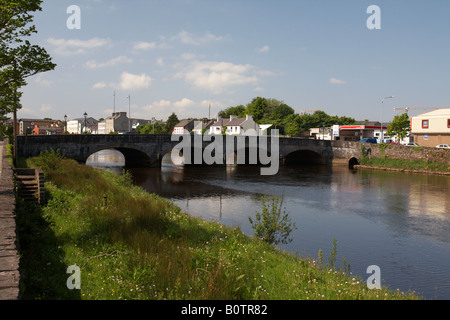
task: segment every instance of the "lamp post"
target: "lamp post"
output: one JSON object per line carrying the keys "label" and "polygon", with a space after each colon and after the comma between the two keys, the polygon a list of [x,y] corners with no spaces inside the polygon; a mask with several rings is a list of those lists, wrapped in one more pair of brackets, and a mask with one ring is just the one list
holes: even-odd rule
{"label": "lamp post", "polygon": [[129,131],[131,131],[131,98],[130,93],[127,97],[127,98],[129,102]]}
{"label": "lamp post", "polygon": [[67,131],[67,120],[68,116],[66,115],[64,115],[65,123],[64,135]]}
{"label": "lamp post", "polygon": [[383,143],[384,138],[383,127],[383,104],[385,99],[391,99],[395,97],[393,96],[390,96],[383,98],[381,102],[381,119],[380,128],[381,132],[380,139],[380,143]]}
{"label": "lamp post", "polygon": [[88,115],[85,111],[84,115],[85,121],[85,129],[84,130],[86,134],[87,132],[87,115]]}

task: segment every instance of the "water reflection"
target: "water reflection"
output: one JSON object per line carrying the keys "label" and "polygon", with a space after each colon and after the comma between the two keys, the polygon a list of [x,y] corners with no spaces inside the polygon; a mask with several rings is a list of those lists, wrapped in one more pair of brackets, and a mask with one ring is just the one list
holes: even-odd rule
{"label": "water reflection", "polygon": [[149,191],[171,199],[185,211],[192,215],[240,227],[246,234],[253,234],[247,218],[261,208],[260,194],[283,196],[286,210],[298,227],[293,234],[293,242],[282,248],[306,256],[315,257],[321,248],[326,255],[331,250],[333,238],[338,240],[338,262],[344,257],[351,265],[352,271],[363,279],[367,279],[366,270],[369,265],[375,264],[381,268],[383,284],[405,291],[410,289],[424,294],[425,298],[450,299],[450,278],[448,272],[450,260],[450,199],[448,195],[450,177],[417,175],[379,171],[353,171],[345,167],[282,167],[276,176],[261,176],[259,168],[250,166],[210,167],[180,167],[169,165],[162,168],[132,169],[136,184]]}

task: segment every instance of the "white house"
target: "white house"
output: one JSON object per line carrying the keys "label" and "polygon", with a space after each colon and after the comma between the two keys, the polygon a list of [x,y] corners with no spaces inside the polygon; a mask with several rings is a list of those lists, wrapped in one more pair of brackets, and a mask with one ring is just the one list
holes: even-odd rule
{"label": "white house", "polygon": [[98,120],[95,119],[91,117],[89,117],[85,119],[84,118],[80,118],[68,121],[67,122],[67,131],[71,134],[80,134],[86,132],[95,133],[93,134],[97,133],[98,127]]}
{"label": "white house", "polygon": [[246,118],[239,118],[235,115],[231,115],[229,119],[225,119],[219,118],[216,122],[211,125],[209,133],[212,134],[221,135],[224,127],[225,129],[225,134],[230,135],[258,135],[260,131],[259,126],[253,119],[252,115],[247,115]]}

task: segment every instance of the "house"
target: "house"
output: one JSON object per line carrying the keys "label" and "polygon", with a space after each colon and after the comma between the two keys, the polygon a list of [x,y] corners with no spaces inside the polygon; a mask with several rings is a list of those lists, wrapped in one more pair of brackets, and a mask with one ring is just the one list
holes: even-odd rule
{"label": "house", "polygon": [[218,135],[223,134],[223,129],[226,135],[259,135],[260,130],[258,125],[253,119],[252,115],[247,115],[246,118],[239,118],[235,115],[231,115],[229,119],[224,119],[220,118],[210,126],[209,134],[214,134]]}
{"label": "house", "polygon": [[67,132],[71,134],[81,134],[87,132],[93,133],[97,133],[98,129],[98,120],[95,119],[91,117],[87,117],[86,119],[84,118],[79,118],[68,121],[67,122]]}
{"label": "house", "polygon": [[109,134],[114,132],[121,133],[131,131],[132,125],[131,120],[127,116],[127,112],[114,112],[111,117],[109,117],[101,122],[99,125],[98,134]]}
{"label": "house", "polygon": [[35,135],[48,135],[63,134],[63,128],[62,128],[58,126],[40,126],[36,124],[32,130],[32,134]]}
{"label": "house", "polygon": [[438,109],[415,116],[411,117],[411,132],[414,136],[414,142],[421,146],[430,147],[435,147],[441,144],[450,144],[450,108],[441,108],[443,109]]}
{"label": "house", "polygon": [[193,130],[195,134],[200,134],[209,133],[209,129],[214,122],[214,120],[204,120],[202,121],[195,121]]}
{"label": "house", "polygon": [[64,124],[63,122],[59,120],[43,119],[20,119],[19,122],[18,135],[32,134],[36,125],[39,127],[43,127],[54,128],[55,132],[60,130],[56,130],[57,128],[64,129]]}
{"label": "house", "polygon": [[176,125],[175,126],[173,130],[173,134],[181,134],[190,133],[194,128],[194,120],[192,119],[185,119],[181,121]]}

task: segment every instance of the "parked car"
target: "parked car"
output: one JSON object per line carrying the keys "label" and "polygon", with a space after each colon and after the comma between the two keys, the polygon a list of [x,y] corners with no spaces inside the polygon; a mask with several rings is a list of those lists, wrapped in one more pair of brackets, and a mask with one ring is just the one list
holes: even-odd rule
{"label": "parked car", "polygon": [[435,147],[437,148],[441,148],[450,149],[450,146],[447,144],[441,144]]}
{"label": "parked car", "polygon": [[410,143],[405,144],[405,146],[419,146],[419,145],[413,142],[408,142]]}
{"label": "parked car", "polygon": [[358,142],[365,143],[370,143],[377,144],[377,140],[374,138],[364,138]]}

